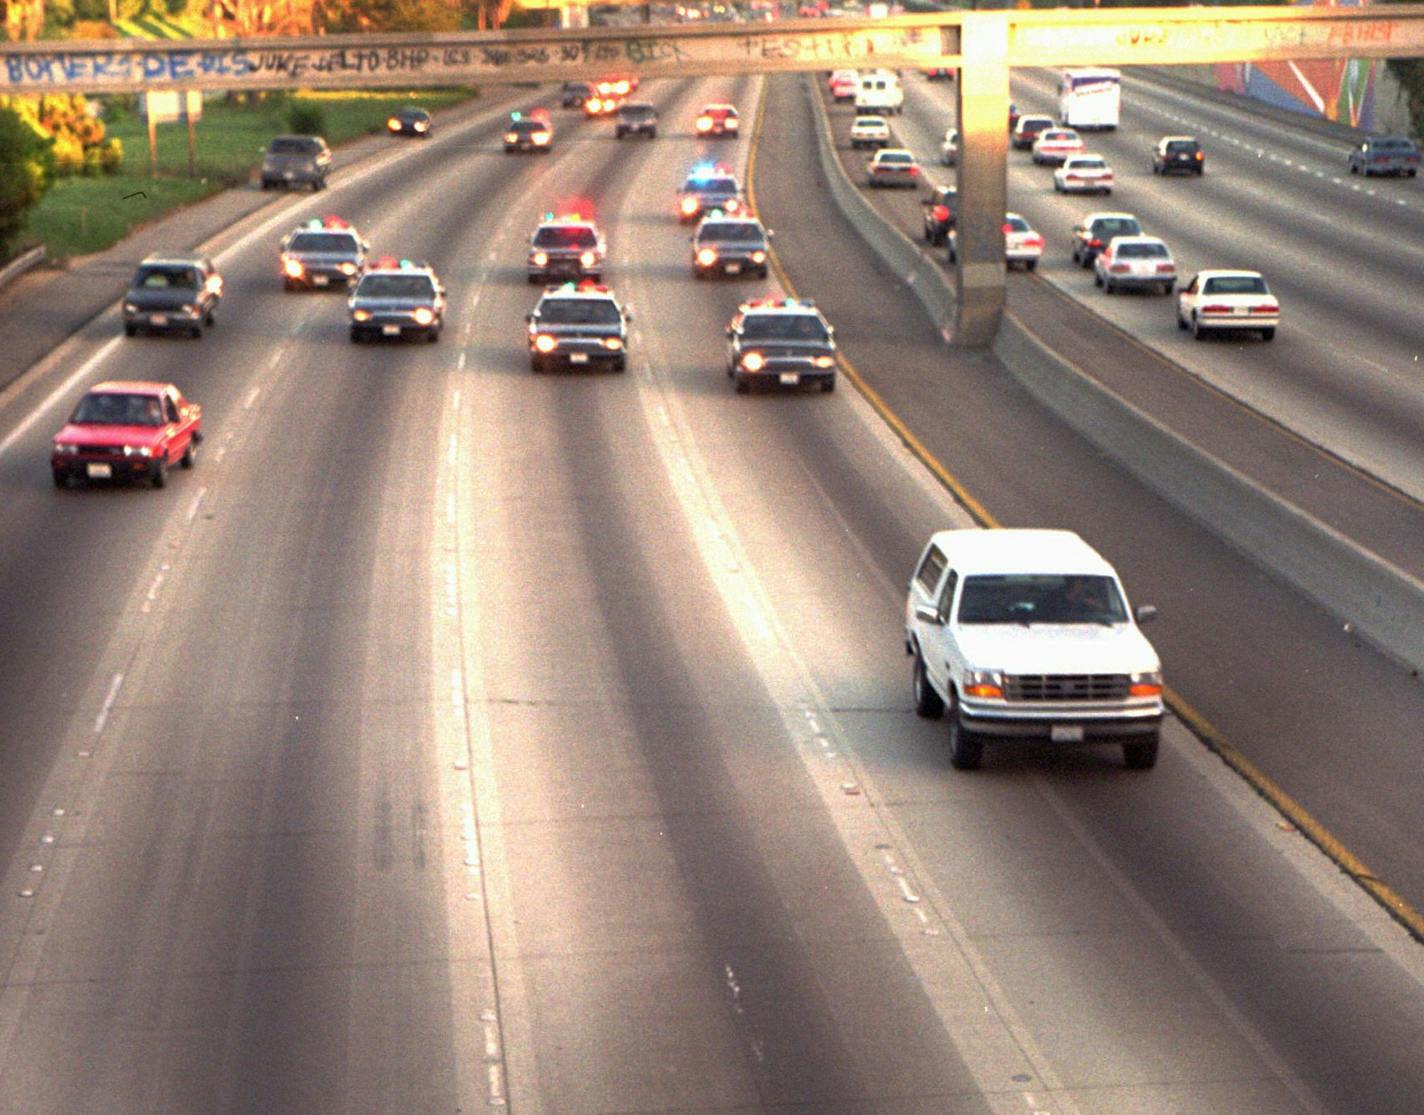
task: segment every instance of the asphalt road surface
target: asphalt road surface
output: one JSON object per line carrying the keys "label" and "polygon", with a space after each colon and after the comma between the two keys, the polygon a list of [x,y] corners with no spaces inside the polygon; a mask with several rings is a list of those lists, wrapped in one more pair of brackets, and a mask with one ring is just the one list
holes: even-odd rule
{"label": "asphalt road surface", "polygon": [[[495,119],[475,119],[236,238],[218,257],[228,285],[217,328],[202,339],[83,341],[1,412],[0,783],[0,1109],[19,1112],[362,1111],[1268,1112],[1404,1110],[1420,1088],[1424,963],[1405,934],[1174,722],[1155,771],[1125,772],[1115,751],[1004,751],[968,778],[949,770],[942,727],[913,717],[901,640],[904,580],[928,532],[968,521],[852,392],[735,395],[723,371],[722,327],[758,282],[695,282],[671,198],[689,164],[708,151],[740,164],[749,141],[699,142],[689,127],[702,102],[732,99],[750,119],[760,81],[713,79],[648,86],[664,117],[657,141],[613,140],[610,126],[564,115],[549,157],[504,156]],[[797,287],[822,299],[856,367],[918,372],[924,398],[904,413],[962,444],[969,478],[1007,519],[1083,527],[1165,617],[1152,632],[1180,685],[1230,678],[1217,719],[1249,742],[1266,722],[1286,755],[1314,746],[1320,706],[1290,712],[1292,695],[1339,685],[1344,716],[1374,696],[1417,714],[1418,689],[1055,426],[984,360],[950,361],[907,301],[877,298],[875,267],[803,180],[805,99],[795,78],[772,81],[757,190]],[[524,345],[524,244],[542,211],[593,203],[612,244],[607,279],[635,312],[635,337],[626,374],[531,374]],[[205,407],[205,454],[164,489],[52,489],[44,460],[49,436],[87,383],[134,375],[174,381]],[[378,251],[432,260],[452,303],[441,344],[350,345],[340,296],[282,292],[275,244],[298,219],[332,211],[354,221]],[[1344,778],[1367,746],[1401,798],[1414,771],[1371,731],[1351,731],[1314,764],[1339,771],[1349,798],[1381,789]],[[1315,685],[1294,679],[1252,720],[1247,663],[1312,655]],[[1207,625],[1234,607],[1240,644],[1225,653]]]}

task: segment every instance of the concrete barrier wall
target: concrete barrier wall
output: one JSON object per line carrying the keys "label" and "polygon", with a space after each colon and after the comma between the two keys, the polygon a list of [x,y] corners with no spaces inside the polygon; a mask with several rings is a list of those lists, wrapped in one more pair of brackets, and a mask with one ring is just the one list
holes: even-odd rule
{"label": "concrete barrier wall", "polygon": [[[992,348],[1011,374],[1041,403],[1135,477],[1250,558],[1317,602],[1350,630],[1415,671],[1424,670],[1424,585],[1202,450],[1059,357],[1009,313]],[[946,273],[908,237],[887,222],[848,178],[838,158],[825,107],[808,80],[801,81],[816,107],[818,156],[821,173],[836,203],[884,265],[901,277],[943,333],[952,321],[954,297]]]}

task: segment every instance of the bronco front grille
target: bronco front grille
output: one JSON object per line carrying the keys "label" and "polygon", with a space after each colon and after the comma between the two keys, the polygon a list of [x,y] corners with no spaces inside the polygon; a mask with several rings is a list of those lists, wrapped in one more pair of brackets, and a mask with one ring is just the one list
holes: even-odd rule
{"label": "bronco front grille", "polygon": [[1127,699],[1129,689],[1128,675],[1052,674],[1048,675],[1011,675],[1006,678],[1005,696],[1008,700],[1029,701],[1114,701]]}

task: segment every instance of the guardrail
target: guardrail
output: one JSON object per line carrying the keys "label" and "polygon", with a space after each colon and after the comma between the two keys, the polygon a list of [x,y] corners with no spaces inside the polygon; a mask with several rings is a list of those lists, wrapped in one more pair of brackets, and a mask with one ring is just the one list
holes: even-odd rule
{"label": "guardrail", "polygon": [[[1024,388],[1069,426],[1154,491],[1254,561],[1279,576],[1320,605],[1360,637],[1416,672],[1424,671],[1424,584],[1209,454],[1054,353],[1022,322],[1008,311],[991,349]],[[901,278],[942,333],[954,319],[954,296],[945,272],[908,237],[888,222],[850,180],[837,154],[825,105],[805,81],[819,125],[816,131],[818,163],[834,202],[882,264]]]}
{"label": "guardrail", "polygon": [[46,248],[41,244],[22,253],[7,264],[0,268],[0,289],[35,267],[43,263],[46,257]]}

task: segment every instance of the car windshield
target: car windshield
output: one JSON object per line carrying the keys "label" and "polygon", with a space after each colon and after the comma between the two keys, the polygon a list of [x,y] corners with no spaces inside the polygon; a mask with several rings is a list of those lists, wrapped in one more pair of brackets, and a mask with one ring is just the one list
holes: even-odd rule
{"label": "car windshield", "polygon": [[913,154],[907,153],[890,152],[878,154],[877,161],[881,164],[899,164],[908,165],[914,162]]}
{"label": "car windshield", "polygon": [[159,398],[153,395],[109,393],[88,394],[80,403],[70,420],[75,423],[121,425],[158,426],[163,423],[162,412]]}
{"label": "car windshield", "polygon": [[315,154],[317,147],[314,141],[300,138],[279,138],[271,141],[268,153],[275,154]]}
{"label": "car windshield", "polygon": [[624,118],[644,119],[650,117],[654,114],[654,106],[645,104],[634,104],[630,105],[624,105],[619,111],[620,116]]}
{"label": "car windshield", "polygon": [[1407,152],[1415,150],[1415,145],[1411,140],[1395,138],[1396,139],[1373,140],[1373,146],[1376,150]]}
{"label": "car windshield", "polygon": [[698,233],[698,241],[729,242],[759,242],[763,240],[763,235],[759,226],[752,222],[719,222],[705,224]]}
{"label": "car windshield", "polygon": [[533,239],[534,246],[539,248],[574,249],[592,248],[597,246],[597,238],[593,229],[586,227],[555,226],[538,228]]}
{"label": "car windshield", "polygon": [[1072,141],[1078,138],[1076,134],[1068,131],[1046,130],[1040,134],[1040,139],[1045,142]]}
{"label": "car windshield", "polygon": [[1104,575],[1057,575],[1018,574],[1014,575],[977,575],[966,578],[960,597],[957,620],[962,624],[1117,624],[1127,621],[1125,604],[1112,578]]}
{"label": "car windshield", "polygon": [[434,286],[430,278],[424,275],[369,274],[361,280],[356,293],[357,297],[428,299],[433,298]]}
{"label": "car windshield", "polygon": [[540,121],[534,120],[521,120],[512,122],[509,126],[509,130],[518,133],[530,133],[548,130],[548,125]]}
{"label": "car windshield", "polygon": [[1092,229],[1093,235],[1103,238],[1109,238],[1122,235],[1136,235],[1141,233],[1140,224],[1135,220],[1116,218],[1095,221]]}
{"label": "car windshield", "polygon": [[738,186],[735,179],[727,177],[719,177],[717,178],[689,178],[684,188],[688,191],[704,194],[737,194]]}
{"label": "car windshield", "polygon": [[199,273],[195,268],[186,266],[146,266],[140,268],[134,280],[134,287],[152,290],[174,289],[187,290],[197,290],[200,285]]}
{"label": "car windshield", "polygon": [[1203,283],[1202,292],[1212,294],[1265,294],[1269,293],[1265,280],[1258,276],[1243,276],[1220,276],[1209,278]]}
{"label": "car windshield", "polygon": [[1005,222],[1005,227],[1006,231],[1019,232],[1027,232],[1031,230],[1025,218],[1021,216],[1007,216]]}
{"label": "car windshield", "polygon": [[1018,125],[1019,129],[1024,132],[1037,131],[1041,131],[1052,126],[1052,120],[1047,118],[1025,116],[1020,118]]}
{"label": "car windshield", "polygon": [[310,232],[295,234],[289,245],[289,250],[295,252],[355,254],[359,250],[355,235],[348,233]]}
{"label": "car windshield", "polygon": [[1070,160],[1067,166],[1068,169],[1077,170],[1097,170],[1106,168],[1105,160],[1099,157],[1094,157],[1090,158],[1081,158]]}
{"label": "car windshield", "polygon": [[541,323],[556,324],[582,324],[615,325],[620,321],[619,309],[613,301],[606,299],[553,298],[544,300],[539,307],[537,318]]}
{"label": "car windshield", "polygon": [[1116,253],[1119,258],[1130,259],[1167,258],[1169,254],[1164,244],[1157,243],[1129,243],[1119,245]]}
{"label": "car windshield", "polygon": [[818,318],[807,314],[761,314],[747,317],[744,323],[743,336],[750,340],[781,340],[825,342],[829,339],[825,327]]}

